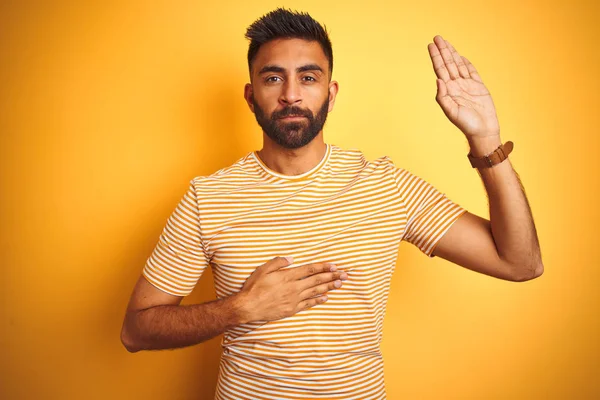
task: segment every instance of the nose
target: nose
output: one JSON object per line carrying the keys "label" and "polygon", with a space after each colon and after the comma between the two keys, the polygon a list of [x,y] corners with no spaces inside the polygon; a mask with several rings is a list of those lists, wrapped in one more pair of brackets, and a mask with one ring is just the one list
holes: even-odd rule
{"label": "nose", "polygon": [[297,81],[293,79],[288,79],[282,87],[282,92],[280,97],[280,101],[285,104],[295,104],[301,102],[301,89],[300,85]]}

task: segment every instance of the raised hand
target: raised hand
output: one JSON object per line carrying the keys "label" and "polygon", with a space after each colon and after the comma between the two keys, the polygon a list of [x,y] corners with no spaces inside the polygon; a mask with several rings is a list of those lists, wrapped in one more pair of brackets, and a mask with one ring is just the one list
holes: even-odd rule
{"label": "raised hand", "polygon": [[492,98],[476,70],[466,57],[460,55],[453,46],[439,35],[435,35],[433,43],[427,45],[437,79],[437,91],[436,100],[449,120],[463,132],[469,140],[490,136],[499,136],[500,128]]}

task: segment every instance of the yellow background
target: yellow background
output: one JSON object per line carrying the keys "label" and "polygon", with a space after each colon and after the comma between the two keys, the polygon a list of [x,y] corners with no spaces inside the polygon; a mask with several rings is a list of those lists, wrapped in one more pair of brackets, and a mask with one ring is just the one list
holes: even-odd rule
{"label": "yellow background", "polygon": [[[210,174],[263,145],[261,131],[243,99],[243,85],[248,81],[245,30],[256,18],[280,5],[306,11],[328,27],[334,50],[334,78],[341,83],[337,101],[325,127],[325,141],[346,148],[360,148],[370,160],[388,154],[398,166],[410,169],[475,214],[489,218],[487,199],[481,180],[466,158],[468,146],[463,134],[449,122],[435,101],[436,83],[426,45],[439,33],[474,64],[495,100],[503,139],[516,143],[510,158],[525,187],[541,242],[545,272],[541,278],[521,283],[503,281],[467,270],[440,258],[429,259],[408,243],[402,244],[387,309],[383,343],[388,399],[600,399],[600,338],[597,242],[599,178],[599,2],[549,1],[274,2],[261,0],[249,2],[3,2],[0,8],[1,333],[0,399],[210,399],[216,383],[221,336],[196,346],[173,351],[128,353],[120,343],[120,330],[129,295],[169,215],[193,176]],[[199,303],[216,298],[209,270],[183,304]]]}

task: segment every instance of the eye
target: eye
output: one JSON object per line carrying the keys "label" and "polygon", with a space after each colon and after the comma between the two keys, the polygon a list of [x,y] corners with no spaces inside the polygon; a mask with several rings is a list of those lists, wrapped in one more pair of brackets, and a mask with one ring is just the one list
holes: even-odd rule
{"label": "eye", "polygon": [[271,76],[267,78],[266,81],[267,82],[274,82],[276,81],[272,79],[281,79],[277,76]]}
{"label": "eye", "polygon": [[310,76],[306,76],[303,78],[310,78],[309,82],[310,81],[316,81],[316,79],[314,77]]}

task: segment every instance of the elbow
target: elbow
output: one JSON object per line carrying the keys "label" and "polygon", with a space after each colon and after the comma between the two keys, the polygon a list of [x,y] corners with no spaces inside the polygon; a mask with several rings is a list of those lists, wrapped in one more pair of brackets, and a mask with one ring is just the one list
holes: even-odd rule
{"label": "elbow", "polygon": [[121,335],[121,341],[126,350],[131,353],[135,353],[141,350],[139,347],[135,346],[135,345],[130,339],[125,336]]}
{"label": "elbow", "polygon": [[518,282],[522,282],[532,280],[537,278],[541,276],[544,271],[544,267],[542,263],[537,263],[534,267],[522,268],[516,268],[517,272],[513,277],[513,281]]}
{"label": "elbow", "polygon": [[128,333],[125,325],[123,325],[120,336],[121,342],[127,351],[131,353],[135,353],[141,350],[141,348],[135,344],[135,342]]}
{"label": "elbow", "polygon": [[535,270],[535,278],[536,278],[542,275],[544,271],[544,267],[543,264],[540,263],[538,267]]}
{"label": "elbow", "polygon": [[139,351],[139,349],[129,342],[127,342],[122,339],[122,342],[126,350],[130,353],[135,353]]}

